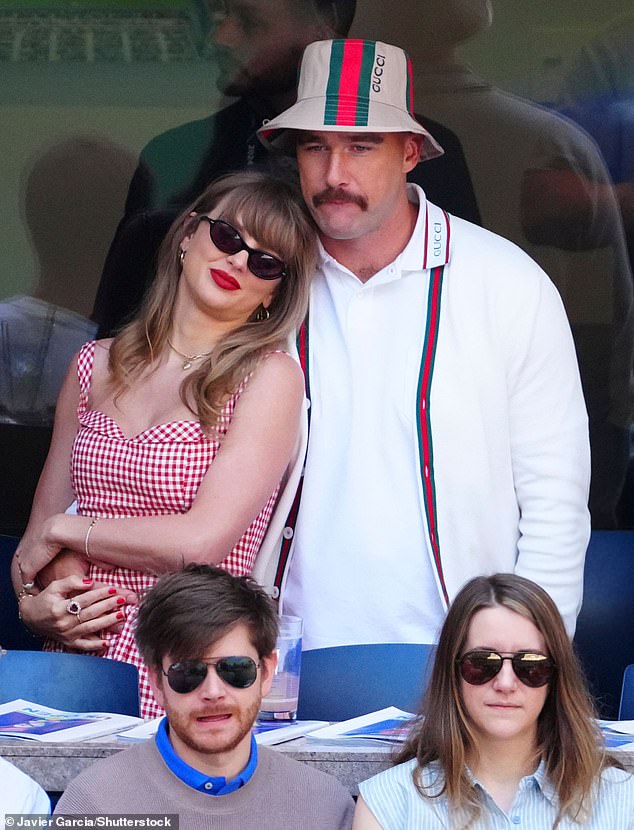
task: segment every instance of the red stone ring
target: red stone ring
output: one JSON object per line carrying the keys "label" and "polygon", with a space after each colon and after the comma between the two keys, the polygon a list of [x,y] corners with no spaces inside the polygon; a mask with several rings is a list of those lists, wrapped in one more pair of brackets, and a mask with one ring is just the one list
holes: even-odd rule
{"label": "red stone ring", "polygon": [[80,618],[81,607],[80,603],[75,599],[70,599],[66,606],[67,613],[77,616],[79,622]]}

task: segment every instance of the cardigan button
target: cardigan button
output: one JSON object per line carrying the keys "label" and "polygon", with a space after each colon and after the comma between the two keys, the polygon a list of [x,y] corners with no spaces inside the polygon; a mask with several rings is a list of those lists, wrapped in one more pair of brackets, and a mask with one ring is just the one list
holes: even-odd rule
{"label": "cardigan button", "polygon": [[293,536],[294,535],[294,531],[292,527],[288,526],[283,529],[283,530],[282,534],[284,539],[290,540]]}

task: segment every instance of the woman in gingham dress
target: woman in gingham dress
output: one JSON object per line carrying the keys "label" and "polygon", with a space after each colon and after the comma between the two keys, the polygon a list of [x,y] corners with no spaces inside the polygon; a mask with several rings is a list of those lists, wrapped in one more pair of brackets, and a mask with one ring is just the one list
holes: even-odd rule
{"label": "woman in gingham dress", "polygon": [[[294,187],[256,173],[238,173],[216,181],[172,226],[160,251],[156,277],[138,317],[113,339],[85,344],[69,371],[58,401],[51,448],[35,496],[30,521],[15,556],[14,577],[22,617],[31,629],[49,637],[48,648],[97,653],[140,666],[142,714],[149,717],[162,713],[153,698],[133,639],[137,599],[164,573],[194,561],[218,564],[235,574],[250,573],[269,522],[281,482],[295,447],[303,396],[303,376],[297,363],[282,349],[305,315],[316,244],[313,227]],[[78,516],[63,512],[75,498]]]}

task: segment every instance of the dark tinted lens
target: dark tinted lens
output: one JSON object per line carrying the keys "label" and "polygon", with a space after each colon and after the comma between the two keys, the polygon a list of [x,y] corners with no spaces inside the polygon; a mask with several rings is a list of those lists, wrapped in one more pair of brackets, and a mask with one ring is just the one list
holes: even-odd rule
{"label": "dark tinted lens", "polygon": [[272,279],[280,277],[284,273],[285,269],[284,263],[280,260],[272,255],[261,252],[250,252],[248,260],[248,265],[253,274],[259,278],[268,279]]}
{"label": "dark tinted lens", "polygon": [[220,678],[230,685],[236,688],[248,688],[255,682],[257,675],[257,666],[254,660],[249,657],[229,657],[219,660],[216,664],[216,670]]}
{"label": "dark tinted lens", "polygon": [[221,220],[215,220],[212,224],[210,221],[210,236],[215,246],[225,253],[234,254],[238,252],[244,248],[244,242],[236,230],[230,225]]}
{"label": "dark tinted lens", "polygon": [[167,671],[168,682],[171,688],[178,693],[188,693],[200,686],[207,674],[208,669],[206,664],[202,661],[188,660],[171,665]]}
{"label": "dark tinted lens", "polygon": [[512,659],[512,665],[515,673],[519,680],[526,685],[533,688],[537,688],[546,685],[552,678],[554,671],[554,664],[551,659],[542,654],[526,652],[515,654]]}
{"label": "dark tinted lens", "polygon": [[246,244],[236,229],[228,223],[222,220],[214,220],[209,222],[210,226],[210,234],[212,241],[217,248],[225,253],[235,254],[242,250],[248,250],[248,267],[255,276],[265,279],[275,279],[281,277],[285,271],[285,264],[278,258],[263,251],[250,249]]}
{"label": "dark tinted lens", "polygon": [[255,682],[257,675],[257,665],[252,658],[244,656],[230,656],[209,664],[198,660],[184,660],[171,665],[167,671],[168,683],[175,692],[182,694],[191,692],[200,686],[207,675],[209,668],[216,671],[219,677],[228,684],[236,688],[248,688]]}
{"label": "dark tinted lens", "polygon": [[459,663],[463,679],[468,683],[472,685],[482,685],[492,679],[500,670],[503,662],[501,656],[494,652],[483,651],[470,652],[463,656]]}

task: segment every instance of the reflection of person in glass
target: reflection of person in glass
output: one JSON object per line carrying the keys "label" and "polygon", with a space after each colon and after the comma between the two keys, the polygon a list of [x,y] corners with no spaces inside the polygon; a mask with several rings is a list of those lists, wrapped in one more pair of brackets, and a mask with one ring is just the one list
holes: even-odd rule
{"label": "reflection of person in glass", "polygon": [[583,676],[561,618],[550,597],[534,582],[509,573],[471,579],[455,598],[442,630],[430,683],[423,704],[421,717],[397,759],[397,765],[362,784],[352,830],[404,830],[408,828],[494,828],[516,824],[535,830],[550,830],[554,827],[582,827],[591,830],[630,830],[634,813],[634,776],[615,758],[604,750]]}
{"label": "reflection of person in glass", "polygon": [[293,102],[299,63],[304,47],[314,40],[348,33],[357,0],[225,0],[212,37],[218,64],[217,86],[222,93],[239,98],[231,105],[204,119],[183,124],[154,138],[143,150],[129,190],[126,208],[127,216],[144,209],[187,205],[217,176],[229,171],[259,164],[269,165],[271,160],[257,138],[256,132],[264,119],[273,117]]}
{"label": "reflection of person in glass", "polygon": [[597,142],[605,159],[614,184],[614,193],[619,203],[627,235],[631,262],[634,262],[634,15],[629,12],[609,22],[608,26],[583,46],[564,82],[561,97],[562,108],[588,131]]}
{"label": "reflection of person in glass", "polygon": [[[126,600],[154,584],[156,575],[192,561],[215,563],[238,575],[251,572],[297,441],[304,380],[298,364],[282,349],[304,316],[315,245],[313,229],[295,188],[257,173],[239,173],[217,180],[173,225],[162,247],[156,280],[140,315],[113,340],[86,343],[68,374],[58,404],[53,441],[35,497],[30,520],[14,559],[14,577],[25,622],[57,643],[48,646],[94,652],[142,665],[133,640],[134,609],[125,614]],[[157,711],[141,670],[142,709],[145,716]],[[62,512],[76,497],[80,516]]]}
{"label": "reflection of person in glass", "polygon": [[88,319],[103,261],[133,164],[133,158],[119,146],[91,136],[78,136],[53,143],[40,150],[26,170],[22,212],[37,263],[32,296],[19,294],[0,301],[0,421],[23,424],[52,425],[56,400],[70,361],[81,345],[96,334],[96,325]]}
{"label": "reflection of person in glass", "polygon": [[[589,137],[567,119],[496,87],[459,60],[458,46],[488,29],[493,20],[492,0],[412,0],[400,8],[399,15],[370,18],[371,3],[359,2],[354,27],[366,37],[374,35],[401,45],[413,56],[416,108],[455,133],[464,150],[483,226],[516,243],[540,264],[560,291],[571,325],[589,417],[592,452],[591,511],[594,527],[613,527],[628,458],[628,430],[634,399],[632,360],[634,344],[634,312],[631,275],[623,227],[605,163]],[[458,215],[470,219],[461,209],[449,208]]]}

